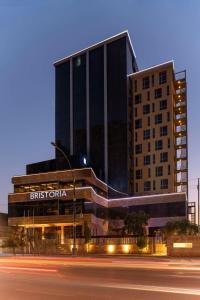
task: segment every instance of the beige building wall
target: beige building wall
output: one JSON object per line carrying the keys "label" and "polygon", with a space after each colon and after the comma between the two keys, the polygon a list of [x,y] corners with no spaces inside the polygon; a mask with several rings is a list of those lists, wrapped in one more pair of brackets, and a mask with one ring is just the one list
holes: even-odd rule
{"label": "beige building wall", "polygon": [[[140,71],[130,75],[132,100],[133,104],[132,129],[132,148],[133,148],[131,168],[131,183],[130,185],[132,193],[136,195],[140,195],[160,193],[169,193],[176,192],[176,151],[175,142],[174,101],[174,96],[175,92],[174,85],[174,78],[173,61],[144,70]],[[156,150],[156,144],[160,140],[162,144],[161,150]],[[145,156],[150,156],[150,163],[146,165],[144,163]],[[144,135],[146,130],[149,130],[150,137],[145,139]],[[167,153],[167,161],[162,161],[161,156]],[[162,120],[156,124],[156,118],[159,118],[158,115],[162,115]],[[136,147],[142,147],[141,153],[137,153]],[[141,122],[140,128],[136,128],[137,122]],[[162,135],[160,130],[166,130],[167,127],[167,131]],[[149,112],[145,113],[144,108],[149,109]],[[141,169],[141,177],[139,180],[139,173]],[[156,173],[156,168],[158,172],[162,169],[161,173]],[[164,100],[166,102],[160,102]]]}

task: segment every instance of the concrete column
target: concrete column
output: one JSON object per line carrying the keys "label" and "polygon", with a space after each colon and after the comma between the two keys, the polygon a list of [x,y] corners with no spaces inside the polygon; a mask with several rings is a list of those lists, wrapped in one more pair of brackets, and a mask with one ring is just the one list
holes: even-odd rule
{"label": "concrete column", "polygon": [[63,246],[64,242],[64,226],[61,226],[61,243]]}
{"label": "concrete column", "polygon": [[45,236],[44,235],[45,231],[45,227],[43,225],[42,227],[42,240],[45,240]]}

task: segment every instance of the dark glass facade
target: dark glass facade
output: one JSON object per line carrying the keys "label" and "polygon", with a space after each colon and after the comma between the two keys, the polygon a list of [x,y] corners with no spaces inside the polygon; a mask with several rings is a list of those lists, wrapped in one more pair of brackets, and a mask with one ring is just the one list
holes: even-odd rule
{"label": "dark glass facade", "polygon": [[[55,80],[55,95],[56,99],[55,114],[55,119],[56,125],[55,127],[56,143],[63,148],[64,151],[69,154],[70,152],[70,122],[69,124],[70,116],[70,62],[68,61],[56,67]],[[60,154],[57,150],[56,157],[60,157]]]}
{"label": "dark glass facade", "polygon": [[[86,56],[85,54],[80,56],[73,58],[73,119],[73,154],[82,156],[86,155]],[[67,123],[70,121],[66,119]]]}
{"label": "dark glass facade", "polygon": [[[113,188],[125,193],[129,193],[129,134],[129,127],[130,117],[128,95],[128,86],[127,75],[137,70],[135,58],[127,32],[117,36],[88,49],[78,54],[73,55],[65,60],[55,64],[56,74],[56,142],[69,154],[87,158],[87,165],[92,167],[99,178],[106,182]],[[60,157],[57,152],[56,158]]]}
{"label": "dark glass facade", "polygon": [[89,107],[90,133],[89,131],[90,139],[90,144],[89,161],[90,165],[94,168],[95,172],[100,179],[104,180],[105,178],[104,166],[105,162],[104,161],[104,149],[103,151],[105,145],[104,140],[104,132],[105,128],[104,123],[104,48],[105,47],[101,46],[89,52]]}
{"label": "dark glass facade", "polygon": [[[85,202],[84,199],[76,201],[76,214],[92,214],[99,218],[104,219],[124,219],[128,213],[132,212],[136,212],[143,211],[148,214],[150,218],[180,217],[184,217],[185,213],[186,203],[182,202],[160,203],[156,204],[136,205],[124,207],[106,208],[95,203],[91,202]],[[73,201],[66,200],[66,201],[61,200],[57,199],[58,200],[41,201],[37,201],[31,202],[31,201],[20,203],[9,203],[8,208],[8,212],[9,218],[20,217],[30,217],[30,219],[34,217],[41,216],[68,215],[73,215]]]}
{"label": "dark glass facade", "polygon": [[107,45],[107,98],[108,120],[108,184],[115,188],[121,190],[119,191],[127,192],[128,178],[128,170],[127,163],[128,159],[127,154],[128,149],[127,142],[127,128],[128,124],[127,115],[127,84],[126,55],[126,38],[123,38]]}

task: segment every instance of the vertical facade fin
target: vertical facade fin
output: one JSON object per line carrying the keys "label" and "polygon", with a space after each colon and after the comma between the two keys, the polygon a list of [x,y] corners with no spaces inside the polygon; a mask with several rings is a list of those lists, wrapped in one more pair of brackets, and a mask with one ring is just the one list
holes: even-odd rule
{"label": "vertical facade fin", "polygon": [[86,56],[86,144],[87,156],[87,160],[90,161],[90,118],[89,101],[89,51],[87,51]]}
{"label": "vertical facade fin", "polygon": [[105,165],[104,163],[105,180],[106,184],[108,181],[108,126],[107,109],[107,46],[108,45],[104,44],[104,149]]}
{"label": "vertical facade fin", "polygon": [[71,57],[70,62],[70,155],[73,155],[73,62]]}

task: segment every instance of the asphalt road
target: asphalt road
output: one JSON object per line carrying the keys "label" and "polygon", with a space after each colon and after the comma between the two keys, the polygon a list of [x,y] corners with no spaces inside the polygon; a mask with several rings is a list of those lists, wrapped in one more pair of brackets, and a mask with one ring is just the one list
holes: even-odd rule
{"label": "asphalt road", "polygon": [[113,299],[117,300],[136,299],[136,300],[151,299],[171,300],[175,299],[187,300],[200,299],[200,260],[180,259],[144,258],[131,257],[85,258],[73,258],[17,257],[0,257],[0,300],[55,300],[59,299],[82,300],[98,300],[103,299],[108,300]]}

